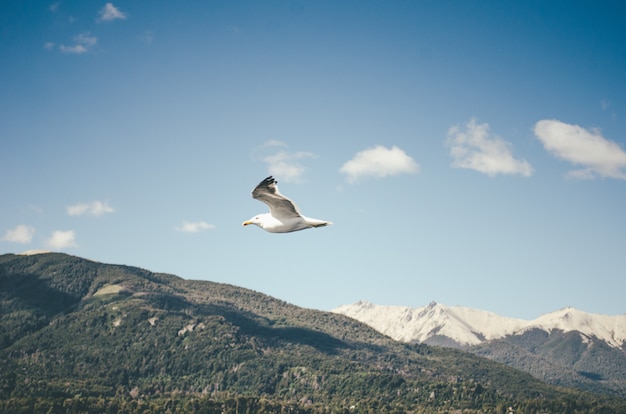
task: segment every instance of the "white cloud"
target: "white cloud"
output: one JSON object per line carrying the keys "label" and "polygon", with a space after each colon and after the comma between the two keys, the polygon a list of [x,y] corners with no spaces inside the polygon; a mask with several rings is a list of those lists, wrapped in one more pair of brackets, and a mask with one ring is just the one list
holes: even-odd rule
{"label": "white cloud", "polygon": [[525,160],[519,160],[512,157],[511,144],[500,137],[490,132],[488,123],[478,124],[475,119],[471,119],[463,129],[458,126],[454,126],[449,129],[446,143],[450,148],[450,154],[453,158],[452,167],[472,169],[490,176],[498,174],[520,174],[524,176],[530,176],[533,172],[532,166]]}
{"label": "white cloud", "polygon": [[260,147],[255,150],[256,155],[260,152],[266,154],[261,156],[261,160],[268,164],[268,173],[286,182],[298,182],[306,171],[306,167],[302,165],[301,160],[309,158],[315,158],[315,154],[308,152],[292,152],[282,149],[267,155],[268,149],[285,148],[288,146],[283,142],[275,140],[271,140],[266,142]]}
{"label": "white cloud", "polygon": [[346,174],[348,182],[355,183],[362,177],[370,176],[375,177],[384,177],[394,175],[419,172],[419,165],[401,149],[396,146],[389,148],[380,145],[370,148],[357,153],[352,159],[348,161],[340,168],[340,172]]}
{"label": "white cloud", "polygon": [[97,42],[97,38],[91,35],[87,31],[86,33],[82,33],[74,37],[73,39],[75,43],[74,45],[67,46],[63,44],[59,45],[59,49],[62,53],[71,54],[81,54],[85,53],[94,46],[95,46]]}
{"label": "white cloud", "polygon": [[25,225],[19,225],[15,228],[7,231],[1,240],[6,241],[17,243],[25,244],[30,243],[35,232],[35,230],[33,227]]}
{"label": "white cloud", "polygon": [[184,221],[181,226],[177,226],[174,228],[178,231],[188,233],[196,233],[202,231],[211,229],[215,229],[215,225],[204,222],[206,221],[190,222]]}
{"label": "white cloud", "polygon": [[82,33],[76,36],[75,36],[74,40],[78,43],[87,46],[85,47],[90,47],[94,46],[97,42],[97,38],[95,37],[91,36],[89,32],[85,32],[87,33]]}
{"label": "white cloud", "polygon": [[268,165],[268,171],[270,175],[276,176],[287,182],[298,181],[302,176],[307,169],[298,161],[307,158],[314,158],[314,154],[307,152],[296,152],[292,153],[285,151],[280,151],[276,153],[268,156],[263,159]]}
{"label": "white cloud", "polygon": [[56,250],[61,250],[65,248],[73,247],[77,247],[75,240],[75,235],[74,231],[71,230],[67,231],[54,231],[51,237],[46,241],[46,245],[50,248]]}
{"label": "white cloud", "polygon": [[626,180],[626,153],[620,145],[603,137],[599,130],[588,130],[577,125],[568,124],[555,120],[541,120],[534,126],[534,133],[541,142],[546,150],[557,157],[584,168],[571,171],[567,175],[574,178],[585,178],[606,177]]}
{"label": "white cloud", "polygon": [[68,215],[73,216],[79,216],[84,214],[88,214],[97,217],[107,213],[113,213],[114,209],[107,204],[100,201],[92,201],[94,202],[79,204],[71,205],[66,208]]}
{"label": "white cloud", "polygon": [[104,7],[100,10],[99,15],[98,21],[111,21],[119,19],[123,20],[127,18],[127,15],[118,9],[111,3],[106,3]]}

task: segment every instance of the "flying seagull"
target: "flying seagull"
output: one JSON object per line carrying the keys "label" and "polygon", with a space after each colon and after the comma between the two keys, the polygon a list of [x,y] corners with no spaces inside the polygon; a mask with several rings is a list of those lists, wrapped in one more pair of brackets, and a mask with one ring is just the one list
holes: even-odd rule
{"label": "flying seagull", "polygon": [[323,227],[333,223],[330,222],[306,217],[301,214],[298,208],[291,200],[280,193],[277,186],[277,182],[271,175],[256,186],[252,193],[252,197],[268,205],[271,212],[257,215],[249,220],[243,222],[243,226],[253,224],[269,232],[276,233],[284,233],[297,231],[309,228]]}

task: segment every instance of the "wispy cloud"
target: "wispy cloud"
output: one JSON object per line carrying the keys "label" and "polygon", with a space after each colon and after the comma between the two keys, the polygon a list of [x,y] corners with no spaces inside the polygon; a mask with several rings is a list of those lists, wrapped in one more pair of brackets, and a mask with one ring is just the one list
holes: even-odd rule
{"label": "wispy cloud", "polygon": [[215,225],[208,223],[204,221],[190,222],[185,221],[180,225],[175,227],[175,230],[186,233],[196,233],[202,231],[208,230],[215,229]]}
{"label": "wispy cloud", "polygon": [[122,12],[111,3],[106,3],[104,7],[100,10],[98,19],[97,20],[98,22],[118,20],[123,20],[127,18],[126,14]]}
{"label": "wispy cloud", "polygon": [[401,174],[409,174],[419,172],[420,166],[403,150],[396,146],[389,148],[379,145],[359,152],[351,159],[340,168],[340,172],[346,174],[348,182],[353,183],[357,182],[361,177],[383,177]]}
{"label": "wispy cloud", "polygon": [[[85,32],[78,35],[73,38],[75,44],[71,45],[60,44],[59,49],[62,53],[69,54],[83,54],[87,52],[94,46],[97,44],[97,37],[91,36],[89,32]],[[51,42],[46,43],[51,45]]]}
{"label": "wispy cloud", "polygon": [[79,216],[85,214],[97,217],[101,216],[101,215],[114,212],[114,209],[105,202],[98,201],[94,201],[90,203],[86,203],[71,205],[66,208],[68,215],[73,216]]}
{"label": "wispy cloud", "polygon": [[73,230],[69,230],[67,231],[54,231],[51,236],[46,242],[46,245],[50,248],[54,250],[60,250],[73,247],[78,247],[75,240],[75,234]]}
{"label": "wispy cloud", "polygon": [[600,103],[602,110],[608,110],[611,106],[611,102],[607,100],[603,99],[600,102]]}
{"label": "wispy cloud", "polygon": [[557,120],[541,120],[534,126],[534,133],[541,142],[546,150],[555,156],[576,165],[581,165],[582,169],[572,170],[567,175],[573,178],[587,178],[606,177],[626,180],[626,153],[620,145],[603,137],[600,131],[595,129],[589,130],[579,126],[565,123]]}
{"label": "wispy cloud", "polygon": [[59,50],[63,53],[68,54],[82,54],[87,52],[88,50],[85,46],[78,44],[73,45],[69,46],[63,44],[59,46]]}
{"label": "wispy cloud", "polygon": [[31,204],[26,207],[25,207],[24,211],[26,212],[38,214],[42,214],[44,210],[43,209],[43,208],[37,205]]}
{"label": "wispy cloud", "polygon": [[533,172],[532,166],[525,160],[520,160],[513,157],[511,144],[500,137],[490,132],[488,123],[478,124],[475,119],[471,119],[464,127],[454,126],[449,129],[446,144],[450,149],[450,154],[453,159],[452,166],[456,168],[468,168],[492,176],[499,174],[519,174],[525,176],[531,176]]}
{"label": "wispy cloud", "polygon": [[264,158],[264,160],[268,165],[268,171],[270,175],[280,176],[284,181],[289,182],[298,181],[307,169],[300,162],[300,160],[308,158],[313,158],[314,154],[307,152],[294,152],[280,151]]}
{"label": "wispy cloud", "polygon": [[271,140],[266,142],[260,147],[255,150],[255,154],[260,155],[262,161],[268,165],[268,173],[277,177],[286,182],[296,182],[300,180],[306,171],[306,168],[301,161],[308,158],[315,158],[314,154],[310,152],[291,152],[286,150],[287,146],[283,141]]}
{"label": "wispy cloud", "polygon": [[30,243],[35,232],[35,230],[33,227],[25,225],[18,225],[13,229],[7,230],[5,234],[1,240],[11,242],[17,243],[24,244]]}
{"label": "wispy cloud", "polygon": [[154,39],[154,35],[152,31],[146,30],[136,38],[141,42],[146,45],[151,45]]}
{"label": "wispy cloud", "polygon": [[269,140],[262,144],[261,148],[281,147],[287,147],[287,144],[281,141],[277,140]]}

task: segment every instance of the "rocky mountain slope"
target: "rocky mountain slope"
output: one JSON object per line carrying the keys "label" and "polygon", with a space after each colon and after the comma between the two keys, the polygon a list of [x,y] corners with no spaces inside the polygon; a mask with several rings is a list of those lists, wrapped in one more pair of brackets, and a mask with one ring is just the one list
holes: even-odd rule
{"label": "rocky mountain slope", "polygon": [[457,350],[398,342],[347,316],[296,307],[258,292],[224,284],[187,280],[128,266],[104,264],[62,254],[42,254],[30,256],[0,255],[0,412],[155,412],[174,411],[233,412],[341,412],[353,410],[368,412],[444,412],[461,409],[465,412],[505,412],[509,406],[520,412],[563,410],[563,406],[586,413],[596,410],[626,410],[626,400],[551,386],[513,368]]}
{"label": "rocky mountain slope", "polygon": [[505,317],[489,312],[458,306],[450,306],[434,303],[418,308],[395,306],[382,306],[362,301],[337,308],[333,312],[352,317],[397,340],[412,343],[421,343],[458,348],[508,364],[554,384],[626,396],[626,315],[612,316],[586,313],[573,308],[565,308],[539,317],[530,321]]}

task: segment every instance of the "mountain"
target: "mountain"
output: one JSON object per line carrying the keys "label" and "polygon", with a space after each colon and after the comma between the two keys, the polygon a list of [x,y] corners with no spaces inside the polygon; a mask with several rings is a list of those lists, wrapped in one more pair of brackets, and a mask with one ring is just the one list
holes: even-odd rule
{"label": "mountain", "polygon": [[530,321],[505,317],[489,312],[458,306],[447,306],[433,302],[427,306],[416,308],[396,306],[383,306],[361,301],[354,304],[342,306],[332,311],[356,319],[399,341],[443,346],[461,349],[513,366],[552,384],[617,395],[626,396],[626,315],[611,316],[586,313],[570,307],[546,314]]}
{"label": "mountain", "polygon": [[52,253],[28,255],[0,255],[0,412],[183,412],[198,411],[210,413],[279,412],[309,413],[354,412],[506,412],[509,406],[517,412],[556,411],[597,412],[626,412],[626,399],[551,386],[525,373],[502,364],[455,349],[398,342],[353,319],[334,313],[300,308],[260,293],[234,286],[204,281],[193,281],[130,266],[105,264],[63,254]]}
{"label": "mountain", "polygon": [[459,346],[466,345],[476,345],[490,339],[500,338],[521,328],[525,324],[522,320],[506,318],[492,313],[461,307],[450,307],[433,302],[424,307],[416,308],[397,306],[382,306],[363,301],[350,305],[345,305],[333,310],[333,312],[351,317],[367,324],[381,332],[399,341],[425,343],[439,345],[443,343]]}

